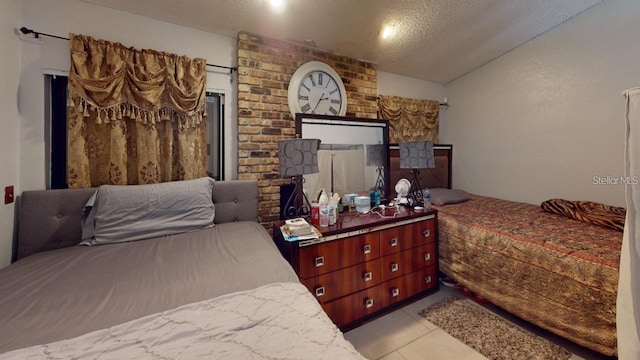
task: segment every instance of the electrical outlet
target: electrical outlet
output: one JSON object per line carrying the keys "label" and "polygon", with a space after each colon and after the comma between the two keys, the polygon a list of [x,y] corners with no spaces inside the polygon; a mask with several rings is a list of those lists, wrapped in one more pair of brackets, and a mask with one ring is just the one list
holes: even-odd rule
{"label": "electrical outlet", "polygon": [[14,186],[9,186],[5,187],[5,193],[4,202],[5,204],[9,204],[14,202]]}

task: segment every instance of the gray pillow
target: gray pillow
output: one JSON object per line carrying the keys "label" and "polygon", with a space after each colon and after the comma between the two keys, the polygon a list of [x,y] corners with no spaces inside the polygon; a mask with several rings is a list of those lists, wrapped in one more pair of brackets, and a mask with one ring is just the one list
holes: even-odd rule
{"label": "gray pillow", "polygon": [[82,221],[82,238],[81,245],[93,245],[115,243],[144,239],[196,230],[213,225],[215,210],[212,198],[212,192],[214,181],[211,177],[198,179],[145,185],[128,185],[124,186],[108,185],[100,186],[87,203],[83,212]]}
{"label": "gray pillow", "polygon": [[432,204],[437,205],[442,205],[458,203],[466,201],[471,199],[467,195],[461,192],[455,190],[443,188],[436,188],[430,189],[431,195],[431,200]]}

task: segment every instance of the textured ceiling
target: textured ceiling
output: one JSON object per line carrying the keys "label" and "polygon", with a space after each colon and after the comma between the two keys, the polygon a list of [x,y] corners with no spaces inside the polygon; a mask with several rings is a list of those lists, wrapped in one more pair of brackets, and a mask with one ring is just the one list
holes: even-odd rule
{"label": "textured ceiling", "polygon": [[[287,0],[286,7],[280,12],[272,11],[267,0],[80,0],[87,2],[209,32],[235,37],[239,31],[246,31],[282,39],[313,40],[320,49],[332,51],[344,55],[377,63],[378,70],[445,84],[469,72],[563,22],[601,1],[599,0],[354,0]],[[395,33],[391,38],[384,40],[379,36],[384,25],[394,25]]]}

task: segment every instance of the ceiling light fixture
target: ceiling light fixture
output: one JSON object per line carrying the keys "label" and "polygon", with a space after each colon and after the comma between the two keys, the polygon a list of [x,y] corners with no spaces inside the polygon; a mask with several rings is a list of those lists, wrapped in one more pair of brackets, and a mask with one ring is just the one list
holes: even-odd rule
{"label": "ceiling light fixture", "polygon": [[277,12],[281,12],[286,6],[286,0],[269,0],[269,3],[273,10]]}
{"label": "ceiling light fixture", "polygon": [[385,26],[384,26],[382,31],[381,34],[382,39],[387,39],[393,36],[395,32],[395,30],[393,26],[391,25],[387,25]]}

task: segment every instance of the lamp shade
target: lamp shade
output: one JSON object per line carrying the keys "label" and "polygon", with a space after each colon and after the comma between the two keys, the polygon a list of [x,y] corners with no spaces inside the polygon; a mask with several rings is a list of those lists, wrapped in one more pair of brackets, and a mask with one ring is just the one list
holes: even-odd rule
{"label": "lamp shade", "polygon": [[282,140],[278,142],[279,156],[279,174],[281,178],[285,178],[295,176],[320,172],[318,171],[318,161],[317,154],[320,142],[320,139],[292,139],[288,140]]}
{"label": "lamp shade", "polygon": [[386,146],[383,144],[375,144],[371,145],[366,145],[366,152],[367,150],[366,159],[366,166],[373,166],[384,167],[386,164],[386,160],[387,156],[386,151]]}
{"label": "lamp shade", "polygon": [[411,142],[404,142],[399,144],[400,156],[400,168],[409,168],[413,169],[426,168],[435,168],[435,161],[433,149],[433,142],[429,141],[413,141]]}

